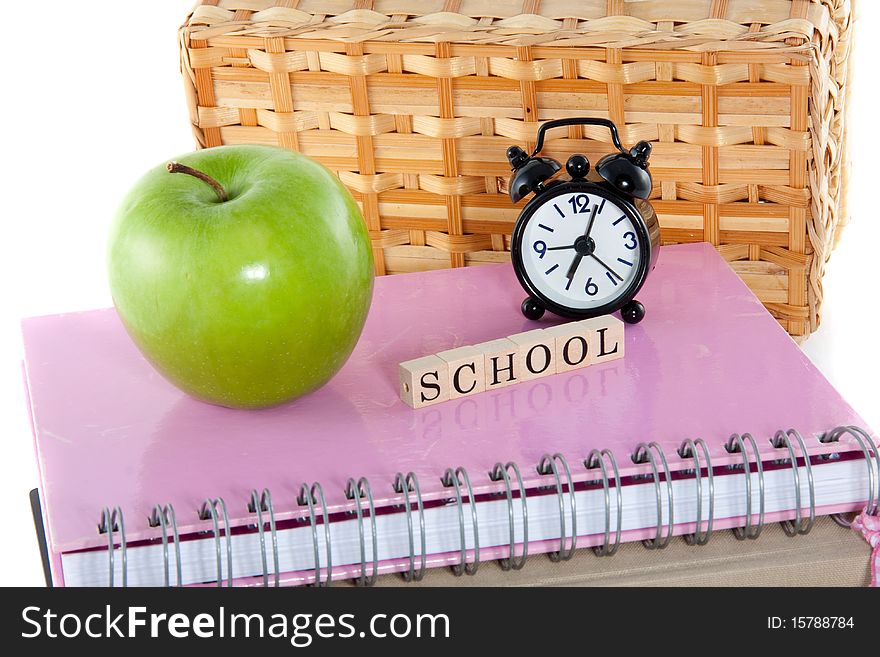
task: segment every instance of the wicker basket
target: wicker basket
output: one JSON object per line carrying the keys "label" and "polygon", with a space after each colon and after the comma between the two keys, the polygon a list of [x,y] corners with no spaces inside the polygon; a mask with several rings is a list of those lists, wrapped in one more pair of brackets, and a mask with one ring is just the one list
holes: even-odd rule
{"label": "wicker basket", "polygon": [[[709,241],[717,248],[792,336],[806,336],[818,326],[824,266],[844,218],[845,106],[853,3],[846,0],[202,0],[180,31],[182,59],[196,137],[201,147],[244,142],[282,145],[315,157],[339,175],[361,205],[373,241],[378,274],[504,261],[517,211],[505,194],[509,169],[504,153],[509,144],[533,142],[540,120],[580,115],[609,117],[618,124],[625,144],[644,138],[653,142],[654,205],[661,219],[663,243]],[[609,150],[606,133],[575,126],[552,136],[544,153],[562,159],[572,152],[584,152],[593,159]]]}

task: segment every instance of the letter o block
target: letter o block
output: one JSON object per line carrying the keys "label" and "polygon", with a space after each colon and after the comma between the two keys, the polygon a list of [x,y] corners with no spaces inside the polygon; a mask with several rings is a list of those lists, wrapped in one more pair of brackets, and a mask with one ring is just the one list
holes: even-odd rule
{"label": "letter o block", "polygon": [[591,365],[593,354],[589,328],[580,322],[570,322],[544,330],[554,341],[555,349],[554,356],[556,363],[556,372],[561,373],[583,368]]}
{"label": "letter o block", "polygon": [[517,368],[520,381],[527,381],[557,373],[556,372],[555,345],[555,338],[542,329],[537,329],[509,336],[507,338],[517,345]]}

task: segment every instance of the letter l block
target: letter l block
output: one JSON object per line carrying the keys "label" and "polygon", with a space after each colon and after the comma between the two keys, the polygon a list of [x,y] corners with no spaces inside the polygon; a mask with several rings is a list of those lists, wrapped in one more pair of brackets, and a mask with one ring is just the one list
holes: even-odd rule
{"label": "letter l block", "polygon": [[592,362],[596,364],[624,357],[625,343],[624,322],[612,315],[607,315],[578,322],[590,336],[590,347],[592,355]]}

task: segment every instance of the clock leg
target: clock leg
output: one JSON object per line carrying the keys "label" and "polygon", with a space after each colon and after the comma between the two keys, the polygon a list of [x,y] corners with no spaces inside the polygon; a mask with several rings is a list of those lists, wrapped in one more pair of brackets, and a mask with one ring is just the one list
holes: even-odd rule
{"label": "clock leg", "polygon": [[621,317],[623,321],[629,324],[637,324],[645,317],[646,311],[644,305],[637,300],[633,299],[626,304],[621,308]]}
{"label": "clock leg", "polygon": [[521,308],[523,315],[530,320],[538,320],[545,314],[545,308],[541,303],[532,297],[528,297],[522,303]]}

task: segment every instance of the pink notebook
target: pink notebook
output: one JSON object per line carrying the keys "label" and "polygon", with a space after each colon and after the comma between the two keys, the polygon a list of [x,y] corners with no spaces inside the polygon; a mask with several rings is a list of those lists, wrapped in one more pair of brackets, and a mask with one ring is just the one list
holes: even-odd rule
{"label": "pink notebook", "polygon": [[[626,327],[626,358],[413,411],[398,398],[397,364],[402,361],[559,322],[548,316],[538,323],[525,320],[518,309],[524,295],[509,264],[379,277],[368,322],[354,354],[337,376],[320,391],[285,406],[263,411],[235,411],[192,400],[165,381],[139,354],[111,309],[24,320],[25,363],[53,578],[57,584],[109,583],[107,536],[97,531],[103,507],[123,512],[127,559],[122,559],[121,532],[114,532],[116,584],[157,583],[147,575],[151,567],[176,569],[176,550],[162,551],[159,529],[147,522],[155,505],[173,504],[176,514],[184,583],[211,582],[217,545],[224,578],[232,562],[236,583],[262,583],[261,574],[276,571],[264,512],[264,543],[256,543],[255,515],[248,507],[252,490],[270,489],[280,549],[277,582],[293,584],[314,582],[314,546],[319,546],[318,569],[322,578],[356,577],[376,564],[378,572],[406,571],[420,565],[422,536],[426,537],[426,566],[460,563],[463,535],[466,561],[509,557],[509,522],[514,522],[516,554],[546,552],[562,547],[600,545],[617,530],[617,485],[624,489],[621,540],[655,539],[657,523],[681,536],[696,528],[696,484],[702,482],[700,525],[705,531],[709,502],[714,502],[714,528],[757,526],[762,497],[756,461],[761,460],[767,483],[764,523],[807,514],[855,511],[867,503],[871,460],[849,433],[828,444],[818,439],[837,426],[866,425],[817,370],[709,244],[663,247],[658,265],[639,297],[649,313],[641,324]],[[313,531],[308,509],[296,500],[302,482],[322,484],[336,556],[328,559],[320,504]],[[504,483],[489,477],[495,463],[518,463],[528,498],[551,504],[531,509],[527,528],[515,480],[508,500]],[[583,464],[593,448],[611,449],[620,468],[606,503],[598,471]],[[686,438],[703,438],[709,449],[717,499],[709,500],[706,460],[697,478],[692,460],[678,451]],[[223,498],[235,543],[214,536],[212,522],[198,517],[205,498]],[[788,449],[770,444],[777,429],[799,429],[812,458],[793,469]],[[355,503],[343,494],[349,477],[368,479],[375,512],[355,516]],[[668,461],[669,477],[631,459],[641,442],[657,441]],[[413,493],[407,525],[403,496],[393,489],[396,472],[417,476],[424,505],[421,517]],[[745,477],[742,454],[724,450],[729,436],[748,432],[755,438],[760,458],[747,451],[752,473]],[[474,499],[464,489],[461,503],[441,480],[446,469],[461,466],[468,472]],[[537,471],[542,455],[562,454],[572,481],[559,466],[560,479]],[[258,544],[263,555],[238,558],[232,552],[252,550]],[[419,517],[429,518],[427,536],[421,533]],[[774,485],[780,501],[770,503]],[[560,521],[567,531],[560,545]]]}

